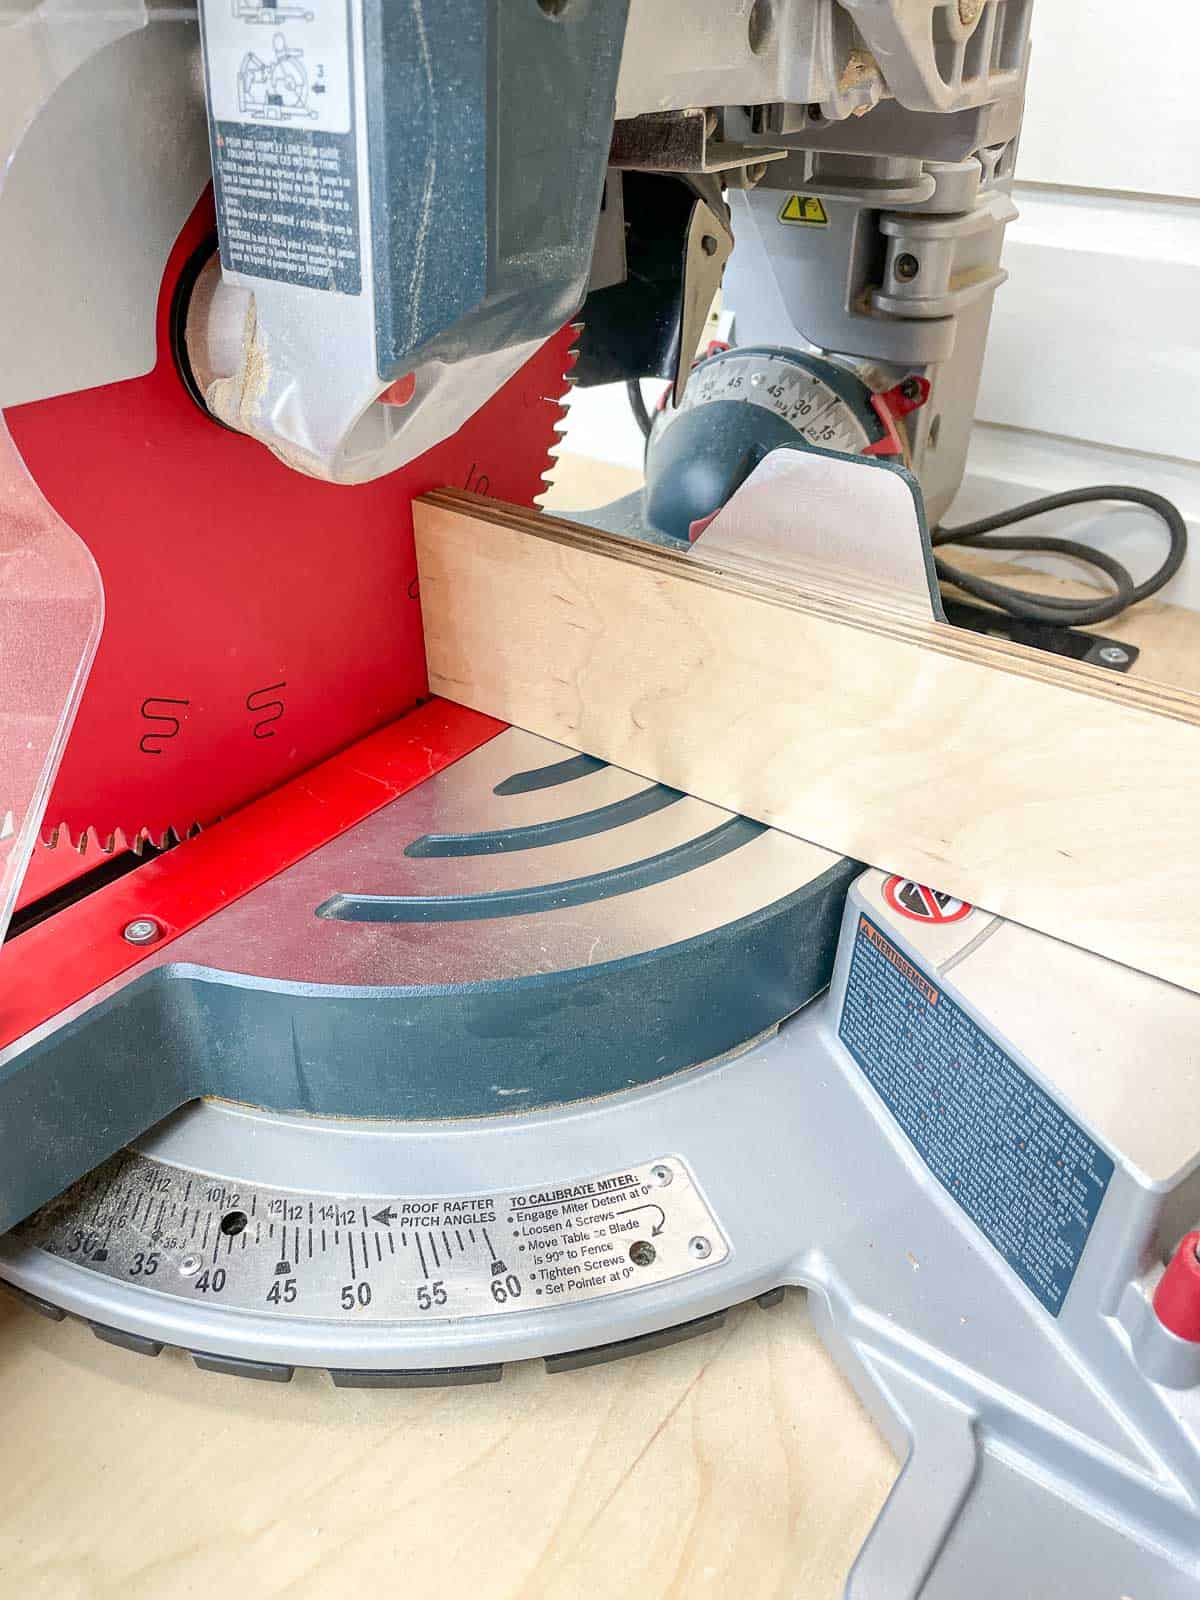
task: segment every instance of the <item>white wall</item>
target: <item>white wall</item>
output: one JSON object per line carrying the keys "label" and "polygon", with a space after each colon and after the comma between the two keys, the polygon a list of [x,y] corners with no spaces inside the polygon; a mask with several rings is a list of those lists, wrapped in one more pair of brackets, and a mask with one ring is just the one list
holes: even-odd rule
{"label": "white wall", "polygon": [[[951,519],[968,517],[1037,494],[1087,483],[1124,482],[1150,487],[1175,499],[1189,521],[1193,553],[1166,598],[1200,609],[1200,141],[1200,102],[1194,65],[1200,56],[1200,5],[1191,0],[1132,7],[1127,0],[1089,0],[1085,5],[1039,0],[1015,197],[1021,214],[1009,230],[1003,259],[1010,279],[997,294],[966,480]],[[1076,515],[1071,529],[1130,559],[1139,577],[1149,571],[1163,548],[1152,521],[1132,511]]]}
{"label": "white wall", "polygon": [[1197,92],[1197,63],[1200,59],[1200,5],[1186,0],[1036,0],[1033,23],[1033,49],[1019,171],[1023,182],[1200,200],[1200,96]]}

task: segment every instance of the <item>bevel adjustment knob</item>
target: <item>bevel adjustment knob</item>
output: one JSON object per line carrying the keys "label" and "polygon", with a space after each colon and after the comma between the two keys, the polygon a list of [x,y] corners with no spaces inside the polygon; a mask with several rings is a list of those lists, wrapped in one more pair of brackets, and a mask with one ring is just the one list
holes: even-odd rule
{"label": "bevel adjustment knob", "polygon": [[1179,1243],[1154,1294],[1153,1307],[1159,1322],[1177,1337],[1189,1342],[1200,1343],[1200,1228],[1186,1235]]}

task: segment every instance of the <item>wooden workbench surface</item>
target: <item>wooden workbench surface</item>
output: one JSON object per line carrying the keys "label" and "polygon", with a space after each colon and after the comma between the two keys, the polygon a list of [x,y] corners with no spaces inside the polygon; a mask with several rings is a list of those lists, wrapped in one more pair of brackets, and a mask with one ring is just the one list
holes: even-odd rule
{"label": "wooden workbench surface", "polygon": [[538,1362],[508,1367],[503,1382],[483,1388],[413,1391],[337,1391],[324,1376],[306,1372],[284,1387],[199,1372],[177,1351],[150,1360],[103,1344],[79,1323],[53,1324],[0,1296],[0,1390],[5,1488],[0,1516],[0,1593],[25,1600],[180,1600],[191,1596],[330,1597],[393,1595],[408,1600],[622,1600],[704,1596],[833,1600],[894,1479],[894,1460],[815,1338],[801,1293],[771,1311],[741,1307],[720,1330],[670,1349],[575,1373],[547,1376]]}

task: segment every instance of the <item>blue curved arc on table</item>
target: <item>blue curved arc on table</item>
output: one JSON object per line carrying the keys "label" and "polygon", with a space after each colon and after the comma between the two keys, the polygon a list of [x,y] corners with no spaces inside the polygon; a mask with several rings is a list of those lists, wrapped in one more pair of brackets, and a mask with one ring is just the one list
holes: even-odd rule
{"label": "blue curved arc on table", "polygon": [[633,822],[667,808],[685,797],[682,792],[663,785],[653,785],[622,800],[567,817],[529,825],[467,833],[426,834],[411,842],[403,853],[410,857],[471,857],[528,850],[586,838]]}
{"label": "blue curved arc on table", "polygon": [[607,762],[591,756],[580,754],[545,766],[515,773],[494,786],[493,793],[499,796],[519,795],[555,786],[587,776],[607,766]]}
{"label": "blue curved arc on table", "polygon": [[731,818],[698,837],[647,858],[595,874],[551,884],[458,896],[404,896],[336,894],[316,909],[316,916],[330,920],[383,923],[423,923],[480,920],[578,907],[659,884],[714,862],[747,844],[767,830],[765,825],[743,817]]}

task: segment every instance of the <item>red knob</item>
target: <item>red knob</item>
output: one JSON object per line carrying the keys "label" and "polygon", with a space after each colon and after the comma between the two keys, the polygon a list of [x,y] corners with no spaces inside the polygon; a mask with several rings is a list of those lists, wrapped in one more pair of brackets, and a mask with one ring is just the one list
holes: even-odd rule
{"label": "red knob", "polygon": [[1178,1246],[1155,1292],[1153,1306],[1160,1323],[1176,1336],[1189,1342],[1200,1343],[1200,1228],[1186,1235]]}

